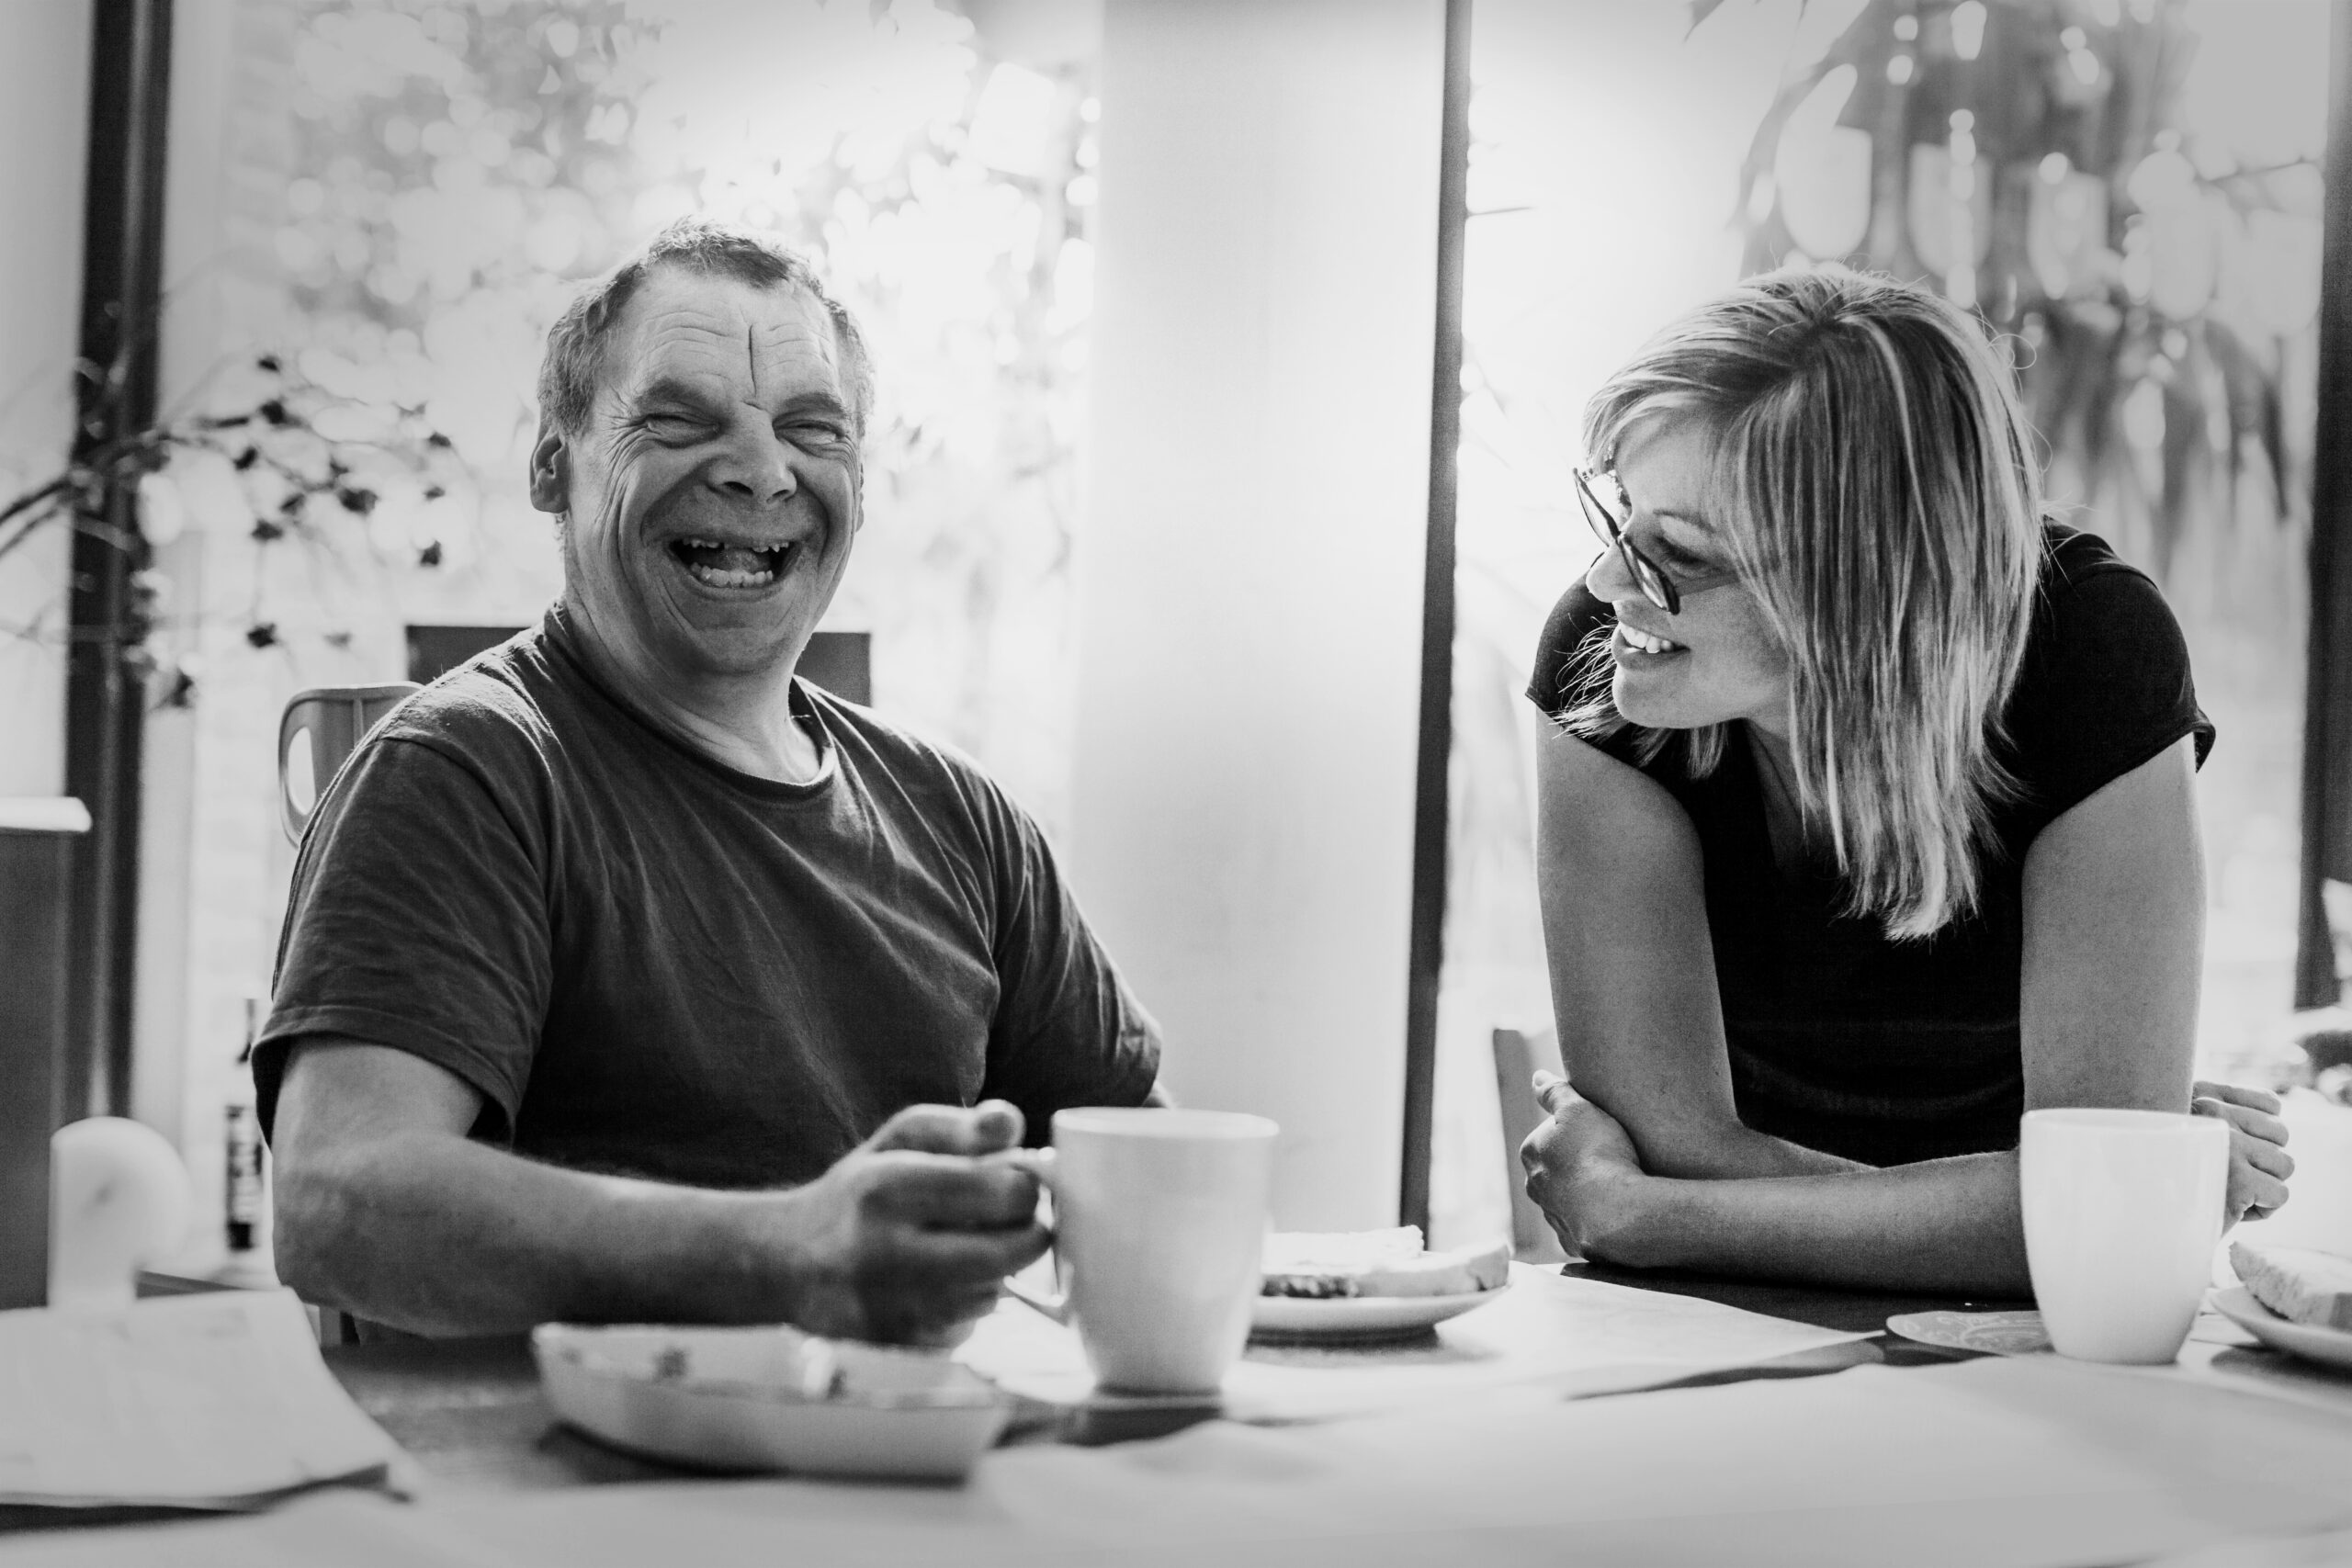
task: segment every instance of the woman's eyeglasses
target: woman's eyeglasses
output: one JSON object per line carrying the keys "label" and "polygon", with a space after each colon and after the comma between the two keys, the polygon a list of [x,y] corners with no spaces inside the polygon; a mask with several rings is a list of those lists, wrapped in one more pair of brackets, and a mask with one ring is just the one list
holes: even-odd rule
{"label": "woman's eyeglasses", "polygon": [[[1684,592],[1696,592],[1736,580],[1737,573],[1726,570],[1707,572],[1679,584],[1632,541],[1628,526],[1632,505],[1613,470],[1577,468],[1573,471],[1580,505],[1588,524],[1607,547],[1614,549],[1642,594],[1650,604],[1670,615],[1679,615]],[[1604,499],[1603,486],[1613,501]]]}
{"label": "woman's eyeglasses", "polygon": [[[1581,508],[1587,522],[1606,547],[1618,551],[1621,561],[1646,600],[1670,615],[1679,614],[1680,595],[1671,579],[1627,537],[1624,519],[1630,516],[1630,502],[1612,469],[1592,471],[1579,467],[1573,471]],[[1614,507],[1603,500],[1595,482],[1605,484],[1618,501]]]}

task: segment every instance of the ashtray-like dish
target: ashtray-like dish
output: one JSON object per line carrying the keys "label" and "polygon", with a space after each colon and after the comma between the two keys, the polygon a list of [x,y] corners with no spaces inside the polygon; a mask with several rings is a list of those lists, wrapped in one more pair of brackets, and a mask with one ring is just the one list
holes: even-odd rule
{"label": "ashtray-like dish", "polygon": [[1011,1412],[1011,1401],[988,1380],[942,1354],[818,1338],[785,1325],[743,1328],[547,1324],[533,1330],[532,1347],[548,1400],[560,1419],[616,1448],[665,1461],[727,1472],[788,1471],[817,1474],[960,1480],[1001,1434]]}

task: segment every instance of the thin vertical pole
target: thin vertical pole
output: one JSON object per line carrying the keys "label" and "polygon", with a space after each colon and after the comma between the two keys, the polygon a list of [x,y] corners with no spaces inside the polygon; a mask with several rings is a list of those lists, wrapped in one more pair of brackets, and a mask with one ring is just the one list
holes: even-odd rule
{"label": "thin vertical pole", "polygon": [[1427,534],[1425,550],[1421,674],[1412,872],[1399,1223],[1428,1227],[1438,1016],[1447,895],[1453,652],[1455,631],[1456,509],[1463,347],[1462,327],[1468,159],[1472,0],[1446,0],[1443,93]]}
{"label": "thin vertical pole", "polygon": [[2346,546],[2352,528],[2352,2],[2337,0],[2333,9],[2329,136],[2324,163],[2324,213],[2311,539],[2309,555],[2310,614],[2303,743],[2301,872],[2294,1002],[2298,1008],[2324,1007],[2339,999],[2335,951],[2321,892],[2324,878],[2352,875],[2352,556]]}
{"label": "thin vertical pole", "polygon": [[[70,643],[67,679],[66,787],[89,809],[93,829],[75,863],[68,1058],[63,1086],[68,1114],[125,1112],[129,1107],[144,686],[130,660],[144,637],[135,577],[148,564],[130,485],[112,485],[104,496],[100,516],[79,516],[71,554]],[[75,457],[148,426],[155,415],[171,0],[98,0],[95,6],[80,342],[83,362]]]}

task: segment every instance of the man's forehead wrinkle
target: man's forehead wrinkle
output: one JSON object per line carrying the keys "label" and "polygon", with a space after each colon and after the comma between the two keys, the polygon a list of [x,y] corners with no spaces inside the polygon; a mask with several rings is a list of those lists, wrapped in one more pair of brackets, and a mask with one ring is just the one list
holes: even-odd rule
{"label": "man's forehead wrinkle", "polygon": [[607,346],[603,390],[617,407],[612,417],[623,418],[664,397],[707,405],[742,404],[771,413],[795,404],[823,402],[846,412],[849,396],[842,367],[844,355],[831,315],[818,297],[796,287],[760,288],[729,280],[662,273],[628,305],[623,323]]}

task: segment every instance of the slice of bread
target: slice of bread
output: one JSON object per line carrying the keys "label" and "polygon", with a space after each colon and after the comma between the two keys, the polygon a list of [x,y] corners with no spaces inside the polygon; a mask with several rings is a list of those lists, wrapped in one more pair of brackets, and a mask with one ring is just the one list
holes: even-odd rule
{"label": "slice of bread", "polygon": [[1469,1293],[1498,1287],[1508,1279],[1510,1254],[1507,1243],[1432,1252],[1424,1250],[1419,1227],[1408,1226],[1378,1231],[1345,1233],[1277,1233],[1267,1238],[1261,1294],[1310,1298],[1432,1296]]}
{"label": "slice of bread", "polygon": [[2231,1263],[2256,1301],[2282,1317],[2300,1324],[2352,1331],[2352,1258],[2312,1249],[2267,1246],[2235,1240],[2230,1249]]}

